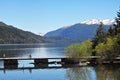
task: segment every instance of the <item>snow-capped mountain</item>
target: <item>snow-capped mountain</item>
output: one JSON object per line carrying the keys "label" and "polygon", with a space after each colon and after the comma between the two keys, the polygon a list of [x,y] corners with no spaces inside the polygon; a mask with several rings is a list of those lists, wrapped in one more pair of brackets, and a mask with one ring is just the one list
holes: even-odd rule
{"label": "snow-capped mountain", "polygon": [[89,24],[87,25],[96,24],[100,24],[101,22],[105,25],[111,25],[115,23],[115,20],[113,20],[107,19],[103,20],[91,19],[93,20],[88,20],[80,22],[82,24]]}
{"label": "snow-capped mountain", "polygon": [[46,37],[52,38],[50,37],[54,38],[59,37],[64,38],[77,40],[77,39],[82,41],[88,39],[92,39],[94,37],[96,30],[99,26],[100,22],[102,22],[103,23],[106,30],[110,27],[109,26],[114,24],[116,22],[113,20],[108,20],[110,19],[103,20],[99,20],[94,19],[90,20],[84,21],[81,22],[70,26],[64,27],[61,28],[53,31],[51,31],[44,35]]}

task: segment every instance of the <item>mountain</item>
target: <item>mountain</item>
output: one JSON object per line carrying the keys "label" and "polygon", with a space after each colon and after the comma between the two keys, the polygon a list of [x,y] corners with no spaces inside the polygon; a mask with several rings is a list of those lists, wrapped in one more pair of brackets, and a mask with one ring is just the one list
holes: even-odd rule
{"label": "mountain", "polygon": [[31,32],[25,31],[22,30],[14,27],[15,26],[8,25],[2,22],[0,22],[0,44],[13,43],[39,43],[46,42],[50,42],[50,40],[48,40],[48,39],[35,34]]}
{"label": "mountain", "polygon": [[114,24],[116,22],[113,20],[108,20],[110,19],[103,20],[99,20],[94,19],[90,20],[84,21],[81,22],[70,26],[64,27],[61,28],[53,31],[51,31],[45,34],[44,36],[50,38],[56,38],[54,39],[59,38],[59,40],[63,38],[69,39],[75,41],[73,40],[81,41],[89,39],[92,39],[94,36],[96,32],[96,30],[99,26],[101,21],[103,23],[106,30],[110,27],[109,26]]}

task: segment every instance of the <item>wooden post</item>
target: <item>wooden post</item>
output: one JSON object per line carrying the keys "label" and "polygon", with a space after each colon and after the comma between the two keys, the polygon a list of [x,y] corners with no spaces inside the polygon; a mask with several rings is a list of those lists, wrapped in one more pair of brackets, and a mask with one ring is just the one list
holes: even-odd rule
{"label": "wooden post", "polygon": [[29,54],[29,58],[32,58],[32,56],[33,55]]}
{"label": "wooden post", "polygon": [[3,58],[5,58],[5,54],[3,54]]}

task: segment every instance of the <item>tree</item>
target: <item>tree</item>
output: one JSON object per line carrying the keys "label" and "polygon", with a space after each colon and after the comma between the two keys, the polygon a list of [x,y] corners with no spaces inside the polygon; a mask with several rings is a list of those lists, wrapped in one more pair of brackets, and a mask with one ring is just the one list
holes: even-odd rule
{"label": "tree", "polygon": [[107,33],[108,36],[113,37],[115,34],[115,30],[110,26]]}
{"label": "tree", "polygon": [[116,47],[117,53],[119,53],[118,55],[120,55],[120,37],[120,33],[116,35],[117,41],[117,46]]}
{"label": "tree", "polygon": [[73,44],[70,46],[66,48],[65,49],[66,56],[73,57],[74,58],[78,58],[82,57],[91,56],[92,52],[92,41],[90,40],[85,40],[87,41],[80,43],[82,44]]}
{"label": "tree", "polygon": [[96,31],[96,34],[93,40],[93,49],[94,49],[96,45],[102,42],[105,42],[106,40],[106,36],[107,38],[106,32],[103,26],[103,23],[101,21],[100,25]]}
{"label": "tree", "polygon": [[113,25],[115,26],[113,30],[114,30],[114,34],[116,34],[113,36],[117,38],[117,45],[116,49],[120,56],[120,9],[117,13],[117,17],[115,19],[116,23]]}
{"label": "tree", "polygon": [[65,49],[66,56],[73,57],[78,57],[80,52],[80,45],[78,44],[73,44],[68,47],[66,48]]}
{"label": "tree", "polygon": [[106,43],[100,43],[96,46],[95,50],[96,50],[97,55],[101,56],[101,59],[104,60],[110,60],[108,61],[113,62],[113,59],[117,58],[115,57],[118,56],[119,53],[118,50],[119,52],[118,48],[119,46],[117,42],[117,38],[109,37],[111,38],[107,38]]}
{"label": "tree", "polygon": [[116,35],[120,33],[120,9],[117,13],[117,17],[115,19],[116,23],[114,24],[115,28],[114,27],[115,32],[115,36]]}
{"label": "tree", "polygon": [[103,36],[99,36],[103,34],[99,33],[101,34],[98,34],[102,29],[103,28],[99,29],[99,31],[97,30],[94,42],[95,44],[96,42],[95,46],[96,44],[95,48],[96,54],[101,56],[103,60],[105,59],[110,61],[111,63],[113,60],[114,59],[119,55],[120,55],[120,9],[118,13],[117,11],[117,16],[115,20],[117,22],[113,25],[116,26],[114,28],[110,27],[108,30],[107,34],[108,34],[106,37],[106,38]]}

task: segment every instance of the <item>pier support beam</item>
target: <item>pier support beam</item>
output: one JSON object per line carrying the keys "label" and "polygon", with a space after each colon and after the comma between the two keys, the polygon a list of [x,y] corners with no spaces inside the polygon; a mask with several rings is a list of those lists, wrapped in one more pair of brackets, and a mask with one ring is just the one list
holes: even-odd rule
{"label": "pier support beam", "polygon": [[48,59],[34,59],[34,66],[37,68],[47,68],[48,66]]}
{"label": "pier support beam", "polygon": [[62,58],[61,61],[62,62],[66,64],[78,64],[79,62],[79,60],[72,58]]}
{"label": "pier support beam", "polygon": [[48,68],[48,64],[34,64],[34,67],[37,68]]}
{"label": "pier support beam", "polygon": [[37,64],[48,64],[48,59],[34,59],[34,63]]}
{"label": "pier support beam", "polygon": [[5,60],[4,61],[4,68],[10,69],[9,68],[11,69],[12,68],[18,68],[18,60],[16,59],[7,59]]}

